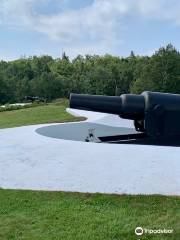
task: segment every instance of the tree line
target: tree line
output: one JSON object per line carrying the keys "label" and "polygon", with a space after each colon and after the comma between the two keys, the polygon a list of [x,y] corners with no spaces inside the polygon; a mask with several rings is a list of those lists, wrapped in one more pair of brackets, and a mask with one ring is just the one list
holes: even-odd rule
{"label": "tree line", "polygon": [[38,96],[46,99],[50,101],[56,98],[67,97],[69,96],[70,92],[92,94],[119,95],[125,93],[140,93],[143,91],[155,91],[176,93],[180,93],[180,53],[170,44],[165,47],[162,47],[151,56],[136,56],[132,51],[129,57],[123,58],[108,55],[102,56],[94,55],[78,56],[72,60],[64,53],[62,57],[58,59],[54,59],[50,56],[43,56],[39,57],[35,56],[27,58],[23,58],[9,62],[3,61],[0,62],[0,103],[9,103],[22,101],[25,96]]}

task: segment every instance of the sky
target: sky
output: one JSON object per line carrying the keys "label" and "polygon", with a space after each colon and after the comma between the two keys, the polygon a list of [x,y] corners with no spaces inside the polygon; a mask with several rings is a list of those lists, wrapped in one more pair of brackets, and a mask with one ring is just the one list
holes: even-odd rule
{"label": "sky", "polygon": [[23,56],[44,55],[50,55],[56,58],[61,57],[63,50],[72,59],[78,55],[95,54],[101,55],[110,54],[117,56],[129,56],[132,49],[138,55],[151,55],[161,47],[171,43],[180,51],[180,0],[37,0],[0,0],[0,59],[7,60],[12,60]]}

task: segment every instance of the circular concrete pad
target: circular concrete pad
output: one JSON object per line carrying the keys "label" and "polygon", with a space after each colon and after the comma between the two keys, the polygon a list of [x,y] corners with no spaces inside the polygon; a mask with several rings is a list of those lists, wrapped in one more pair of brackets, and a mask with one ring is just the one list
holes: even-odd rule
{"label": "circular concrete pad", "polygon": [[95,136],[97,137],[108,136],[112,136],[122,134],[128,134],[137,132],[133,129],[125,127],[114,127],[95,123],[85,122],[81,122],[79,123],[59,124],[57,125],[41,127],[36,130],[37,133],[44,136],[49,137],[66,140],[80,141],[84,142],[87,137],[89,133],[89,130],[94,129]]}

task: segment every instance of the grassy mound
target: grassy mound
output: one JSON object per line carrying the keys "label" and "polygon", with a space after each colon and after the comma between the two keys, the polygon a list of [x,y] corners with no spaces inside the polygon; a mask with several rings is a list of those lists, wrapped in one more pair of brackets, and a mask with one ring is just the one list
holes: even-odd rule
{"label": "grassy mound", "polygon": [[66,107],[68,107],[68,101],[66,100],[63,100],[49,104],[32,106],[27,108],[17,109],[9,111],[0,112],[0,128],[5,128],[16,127],[35,124],[52,123],[64,122],[81,120],[84,118],[78,118],[71,115],[65,111]]}

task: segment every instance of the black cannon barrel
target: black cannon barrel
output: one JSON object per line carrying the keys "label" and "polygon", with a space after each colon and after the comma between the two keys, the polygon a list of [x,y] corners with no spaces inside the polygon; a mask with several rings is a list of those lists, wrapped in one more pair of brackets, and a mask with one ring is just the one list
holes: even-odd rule
{"label": "black cannon barrel", "polygon": [[105,96],[97,95],[79,94],[71,94],[70,97],[70,108],[73,108],[83,110],[100,112],[107,113],[116,114],[120,114],[120,113],[122,106],[122,101],[120,97],[112,96]]}
{"label": "black cannon barrel", "polygon": [[71,94],[70,97],[70,108],[73,108],[83,110],[101,112],[105,113],[116,114],[122,117],[122,118],[126,118],[135,120],[138,119],[142,119],[144,116],[144,98],[142,95],[128,94],[124,94],[120,96],[106,96],[98,95],[78,94]]}
{"label": "black cannon barrel", "polygon": [[180,95],[176,94],[161,93],[155,92],[144,92],[140,95],[132,94],[124,94],[120,96],[102,96],[71,94],[70,101],[70,107],[73,108],[91,111],[94,111],[106,113],[116,114],[123,118],[127,119],[134,120],[134,125],[137,131],[144,132],[149,136],[157,138],[158,137],[179,136],[180,140]]}

